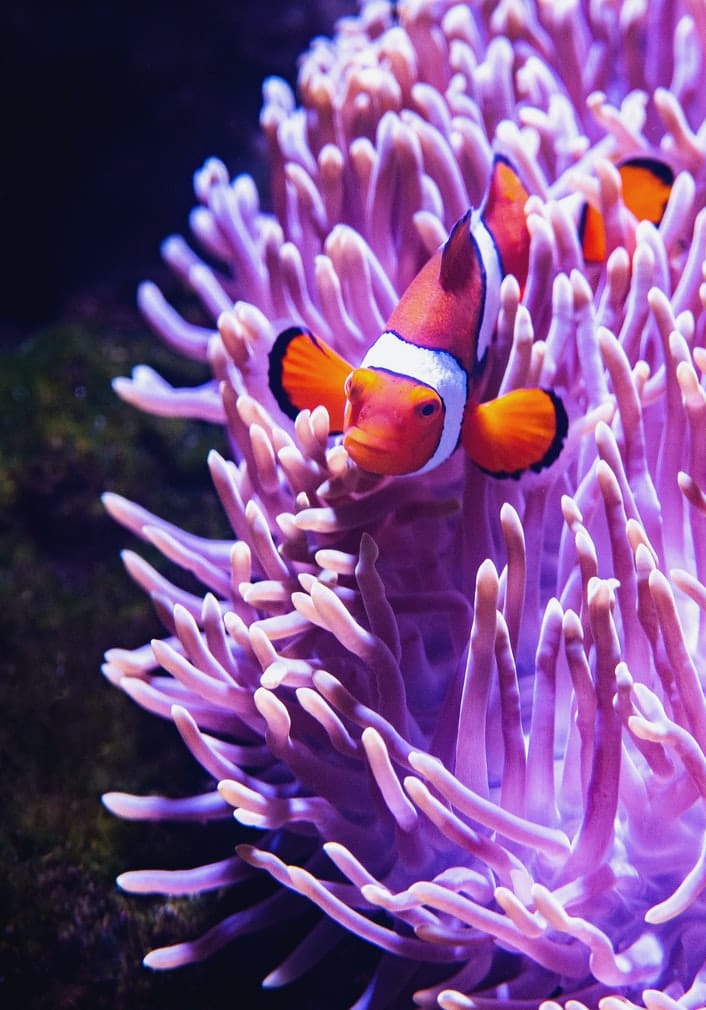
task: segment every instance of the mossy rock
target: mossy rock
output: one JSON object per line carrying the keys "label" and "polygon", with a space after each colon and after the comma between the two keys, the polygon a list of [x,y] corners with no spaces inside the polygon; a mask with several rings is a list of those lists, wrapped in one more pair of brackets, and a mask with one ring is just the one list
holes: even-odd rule
{"label": "mossy rock", "polygon": [[[0,633],[3,643],[3,673],[0,679],[3,830],[0,834],[0,862],[6,870],[0,891],[5,927],[0,933],[0,1001],[4,1007],[135,1007],[156,982],[138,963],[167,918],[174,941],[204,929],[214,920],[205,914],[209,901],[143,902],[120,895],[114,884],[115,873],[133,866],[198,861],[190,847],[208,847],[208,828],[183,832],[167,825],[124,825],[101,809],[100,794],[107,789],[197,791],[210,787],[207,777],[186,752],[172,727],[143,713],[99,676],[99,666],[106,647],[136,647],[162,631],[145,595],[129,581],[118,556],[121,546],[136,547],[157,563],[150,550],[108,518],[99,500],[102,491],[115,490],[203,536],[230,535],[207,474],[206,455],[212,446],[223,449],[221,429],[203,423],[149,417],[122,403],[111,389],[111,380],[142,360],[167,373],[171,382],[187,385],[205,381],[204,369],[175,359],[145,333],[107,333],[63,325],[41,332],[1,359],[0,482]],[[168,852],[165,863],[156,850]]]}

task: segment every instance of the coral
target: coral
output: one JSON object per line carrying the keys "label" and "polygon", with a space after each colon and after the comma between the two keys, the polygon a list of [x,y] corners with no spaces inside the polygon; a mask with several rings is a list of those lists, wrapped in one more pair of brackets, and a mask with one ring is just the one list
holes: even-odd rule
{"label": "coral", "polygon": [[[168,634],[141,650],[108,652],[105,675],[144,708],[173,721],[189,750],[215,781],[211,792],[181,799],[108,793],[106,806],[124,818],[234,818],[261,833],[216,864],[178,871],[134,870],[118,878],[126,891],[192,894],[269,873],[282,889],[197,939],[149,953],[146,964],[164,969],[206,956],[234,938],[287,915],[292,891],[320,906],[322,921],[265,980],[272,987],[296,978],[324,958],[344,929],[381,948],[379,967],[355,1008],[422,1005],[455,1008],[586,1006],[700,1007],[706,1000],[706,705],[701,668],[706,640],[705,252],[704,91],[698,78],[706,50],[703,13],[697,4],[544,3],[454,4],[441,0],[412,0],[395,6],[373,1],[339,24],[334,40],[316,39],[299,68],[300,106],[282,80],[266,81],[262,126],[271,153],[273,213],[262,211],[253,182],[211,159],[196,176],[192,230],[205,259],[178,237],[164,243],[164,257],[204,306],[204,326],[182,319],[151,283],[140,288],[139,305],[154,329],[177,352],[210,364],[213,379],[199,388],[175,388],[144,367],[116,384],[119,395],[149,412],[198,418],[225,426],[233,456],[209,455],[213,485],[234,532],[232,541],[199,538],[112,493],[105,498],[109,513],[204,585],[204,597],[178,587],[132,552],[124,556],[128,572],[153,599]],[[506,277],[486,393],[539,383],[559,391],[572,417],[567,445],[554,467],[516,483],[495,481],[456,455],[423,477],[374,478],[357,469],[330,436],[324,409],[283,419],[267,388],[267,352],[280,327],[303,322],[353,361],[361,358],[408,282],[465,209],[482,198],[494,149],[510,157],[529,186],[530,277],[521,298],[515,278]],[[616,162],[634,155],[659,156],[678,174],[660,227],[624,213]],[[576,232],[576,208],[586,198],[601,209],[606,224],[607,262],[585,266]]]}

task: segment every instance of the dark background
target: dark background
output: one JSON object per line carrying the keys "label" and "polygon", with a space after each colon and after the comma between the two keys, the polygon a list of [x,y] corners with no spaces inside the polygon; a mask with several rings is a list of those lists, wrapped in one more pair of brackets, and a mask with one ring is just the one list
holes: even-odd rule
{"label": "dark background", "polygon": [[139,964],[147,948],[196,936],[224,916],[267,893],[267,884],[179,901],[122,895],[113,884],[117,873],[137,867],[183,867],[226,857],[239,837],[233,822],[211,825],[130,824],[111,817],[100,805],[100,793],[112,789],[182,795],[210,788],[206,775],[186,753],[172,726],[144,713],[99,675],[102,653],[111,646],[136,647],[162,631],[143,593],[127,579],[118,557],[121,547],[144,550],[105,516],[98,497],[103,490],[116,490],[200,534],[229,535],[206,476],[207,449],[220,445],[220,431],[196,423],[144,417],[115,398],[109,381],[146,360],[178,384],[203,381],[198,369],[174,358],[146,330],[135,308],[135,286],[148,276],[173,294],[177,286],[160,264],[159,244],[167,234],[187,229],[193,173],[212,154],[224,159],[231,172],[253,173],[267,202],[267,170],[257,132],[262,78],[275,72],[295,81],[296,59],[314,34],[330,34],[335,18],[354,9],[354,0],[163,3],[6,3],[0,12],[2,138],[0,298],[0,912],[0,1005],[5,1010],[199,1010],[219,1006],[282,1010],[347,1006],[360,991],[375,954],[345,940],[322,975],[279,992],[262,992],[258,984],[305,932],[315,917],[303,902],[301,918],[242,941],[208,962],[170,973],[151,973]]}
{"label": "dark background", "polygon": [[330,34],[336,17],[355,8],[355,0],[229,0],[205,0],[183,4],[162,0],[58,3],[9,1],[0,14],[3,55],[0,64],[3,151],[2,226],[3,245],[0,314],[5,340],[15,340],[40,325],[85,312],[92,301],[98,311],[114,305],[132,306],[136,282],[154,272],[159,240],[170,231],[185,227],[191,198],[191,176],[209,155],[221,156],[233,173],[250,170],[265,185],[263,154],[257,141],[262,79],[273,72],[294,81],[297,57],[315,34]]}

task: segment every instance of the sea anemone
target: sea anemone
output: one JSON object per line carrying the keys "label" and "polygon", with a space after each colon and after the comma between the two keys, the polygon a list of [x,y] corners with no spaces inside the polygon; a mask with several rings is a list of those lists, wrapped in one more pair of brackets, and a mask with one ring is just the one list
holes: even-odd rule
{"label": "sea anemone", "polygon": [[[334,40],[316,39],[299,66],[299,101],[281,79],[265,82],[262,124],[271,160],[271,212],[261,211],[254,183],[211,159],[196,175],[192,230],[205,260],[178,237],[164,244],[164,257],[204,306],[204,326],[182,319],[151,283],[140,287],[139,304],[150,324],[171,349],[211,366],[212,380],[197,388],[175,388],[144,366],[115,384],[119,395],[148,412],[204,419],[225,427],[230,453],[208,456],[213,484],[234,534],[225,542],[202,539],[113,494],[105,496],[110,514],[204,584],[204,597],[180,589],[133,552],[124,556],[128,572],[154,600],[167,636],[137,651],[109,650],[104,674],[140,705],[172,722],[214,783],[211,792],[181,799],[108,793],[107,808],[130,819],[235,819],[259,831],[220,862],[179,871],[135,870],[118,878],[125,891],[190,895],[267,873],[282,887],[261,904],[233,915],[198,939],[153,951],[144,959],[152,968],[169,968],[205,957],[243,932],[275,922],[293,891],[320,907],[321,920],[264,982],[279,986],[311,969],[346,930],[383,952],[359,1007],[444,1007],[595,1007],[697,1008],[706,1005],[706,676],[706,341],[705,90],[706,18],[701,4],[506,0],[500,4],[415,0],[395,5],[375,0],[338,24]],[[572,419],[566,445],[553,467],[517,481],[494,481],[457,454],[423,477],[377,478],[360,471],[330,435],[326,410],[303,411],[292,424],[279,411],[267,387],[267,352],[282,327],[302,322],[352,360],[360,360],[411,278],[465,210],[481,201],[495,150],[511,159],[529,188],[530,276],[522,297],[514,277],[504,279],[487,391],[539,383],[560,393]],[[659,227],[625,213],[616,163],[631,156],[659,157],[677,177]],[[584,264],[573,207],[587,199],[605,218],[606,262]]]}

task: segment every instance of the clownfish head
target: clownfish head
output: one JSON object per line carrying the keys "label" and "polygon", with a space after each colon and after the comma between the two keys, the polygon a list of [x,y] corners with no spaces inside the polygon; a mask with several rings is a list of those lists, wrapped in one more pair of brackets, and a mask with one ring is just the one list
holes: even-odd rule
{"label": "clownfish head", "polygon": [[344,413],[343,444],[355,463],[369,472],[382,475],[401,475],[418,471],[431,459],[440,441],[444,425],[445,409],[442,399],[433,388],[411,377],[374,368],[361,367],[350,373],[345,384],[346,404]]}

